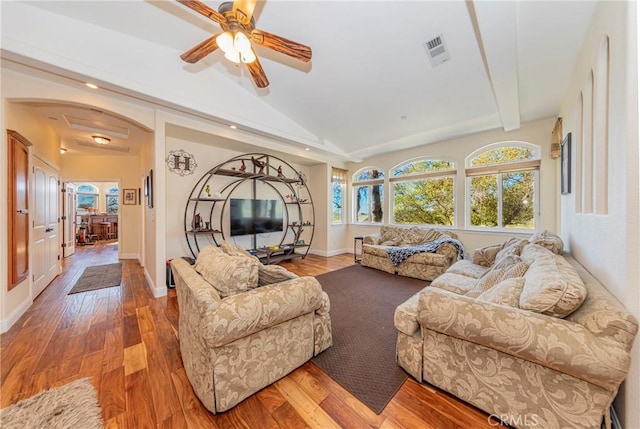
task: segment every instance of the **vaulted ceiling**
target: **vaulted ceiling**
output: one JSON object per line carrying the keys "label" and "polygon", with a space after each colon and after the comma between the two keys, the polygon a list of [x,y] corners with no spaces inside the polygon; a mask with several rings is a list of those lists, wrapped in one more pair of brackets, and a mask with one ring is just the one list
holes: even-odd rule
{"label": "vaulted ceiling", "polygon": [[[56,52],[57,57],[81,55],[84,45],[55,46],[34,36],[19,35],[12,19],[31,20],[32,34],[43,25],[51,25],[50,34],[74,35],[109,60],[81,70],[83,74],[106,81],[133,95],[140,91],[140,83],[128,85],[146,72],[151,86],[160,66],[175,87],[148,92],[170,106],[183,106],[183,110],[223,119],[269,135],[285,136],[289,144],[322,149],[348,159],[358,159],[385,152],[416,146],[493,128],[518,129],[521,123],[556,116],[578,53],[595,8],[596,2],[574,1],[272,1],[260,2],[255,13],[256,27],[311,46],[314,54],[311,63],[303,63],[261,47],[255,48],[271,84],[267,89],[256,89],[245,68],[230,64],[218,50],[194,66],[182,62],[178,55],[220,30],[217,24],[175,2],[129,1],[31,1],[18,7],[2,2],[3,56],[16,61],[30,57],[46,65],[48,56],[23,46],[42,44],[39,50]],[[451,59],[432,67],[424,43],[440,35]],[[259,113],[243,115],[249,101],[284,124]],[[209,95],[211,105],[196,102],[198,90]],[[204,1],[215,10],[219,1]],[[76,59],[87,64],[88,57]]]}

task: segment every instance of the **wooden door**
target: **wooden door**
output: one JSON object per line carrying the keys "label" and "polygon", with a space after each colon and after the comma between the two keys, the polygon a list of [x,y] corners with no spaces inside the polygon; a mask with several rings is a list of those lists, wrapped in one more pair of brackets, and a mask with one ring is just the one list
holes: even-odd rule
{"label": "wooden door", "polygon": [[63,234],[63,257],[67,257],[72,255],[75,253],[76,233],[76,185],[69,183],[65,183],[62,195],[63,207],[63,212],[64,214],[62,218]]}
{"label": "wooden door", "polygon": [[33,213],[32,222],[33,244],[33,297],[38,296],[56,276],[59,272],[58,199],[58,175],[54,170],[39,159],[34,158],[33,181]]}
{"label": "wooden door", "polygon": [[8,212],[9,249],[8,286],[9,290],[26,280],[29,274],[29,186],[29,148],[32,144],[15,131],[8,130],[7,146],[9,197]]}

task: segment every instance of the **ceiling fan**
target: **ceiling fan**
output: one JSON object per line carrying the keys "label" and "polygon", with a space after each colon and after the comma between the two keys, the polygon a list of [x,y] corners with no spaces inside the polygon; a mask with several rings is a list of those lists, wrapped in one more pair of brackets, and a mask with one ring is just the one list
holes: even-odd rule
{"label": "ceiling fan", "polygon": [[251,44],[257,44],[305,62],[310,61],[312,55],[311,48],[287,39],[255,28],[253,13],[257,0],[237,0],[221,3],[217,12],[198,0],[176,0],[180,3],[219,24],[223,32],[214,35],[181,55],[182,60],[193,64],[220,48],[225,54],[225,58],[237,64],[244,63],[257,87],[264,88],[268,86],[269,82]]}

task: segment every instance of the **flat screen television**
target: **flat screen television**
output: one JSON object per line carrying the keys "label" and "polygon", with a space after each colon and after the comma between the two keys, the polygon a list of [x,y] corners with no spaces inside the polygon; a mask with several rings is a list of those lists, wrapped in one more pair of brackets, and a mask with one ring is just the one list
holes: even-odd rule
{"label": "flat screen television", "polygon": [[248,235],[283,231],[283,206],[282,201],[276,200],[244,199],[236,199],[232,198],[230,201],[230,212],[231,236]]}

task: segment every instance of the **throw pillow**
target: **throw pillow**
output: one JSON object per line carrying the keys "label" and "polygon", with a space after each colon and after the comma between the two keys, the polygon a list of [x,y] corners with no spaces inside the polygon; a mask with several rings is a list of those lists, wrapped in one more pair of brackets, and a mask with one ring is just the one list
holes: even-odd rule
{"label": "throw pillow", "polygon": [[497,261],[508,255],[520,255],[523,248],[528,242],[526,239],[522,239],[513,237],[502,244],[500,251],[496,255],[495,260]]}
{"label": "throw pillow", "polygon": [[247,250],[233,243],[222,241],[220,244],[220,248],[227,254],[231,256],[243,256],[253,258],[256,256],[250,254]]}
{"label": "throw pillow", "polygon": [[254,258],[248,258],[245,256],[230,256],[219,250],[217,252],[213,251],[208,247],[199,253],[195,269],[201,276],[217,290],[221,298],[224,298],[257,287],[258,283],[258,277],[259,261]]}
{"label": "throw pillow", "polygon": [[587,294],[587,289],[577,271],[561,256],[552,254],[536,258],[524,277],[526,281],[520,299],[520,308],[556,317],[563,318],[569,315],[579,307],[585,299]]}
{"label": "throw pillow", "polygon": [[554,253],[560,255],[563,251],[563,242],[561,238],[557,235],[550,231],[544,230],[533,235],[529,240],[530,243],[539,245],[548,249]]}
{"label": "throw pillow", "polygon": [[260,287],[271,284],[279,283],[290,279],[297,278],[297,275],[287,270],[283,267],[276,265],[264,265],[260,264],[258,267],[259,272],[258,283],[258,287]]}
{"label": "throw pillow", "polygon": [[518,308],[521,294],[525,283],[524,277],[512,277],[504,280],[479,295],[475,300],[488,302]]}
{"label": "throw pillow", "polygon": [[501,249],[501,245],[499,244],[494,245],[486,246],[482,248],[475,249],[473,253],[473,263],[479,265],[486,267],[490,267],[494,262],[497,254]]}
{"label": "throw pillow", "polygon": [[[512,255],[509,260],[505,259],[505,263],[500,265],[498,268],[493,267],[479,279],[473,289],[469,291],[466,295],[472,297],[477,297],[502,281],[509,278],[518,277],[522,277],[528,268],[528,265],[520,260],[518,256]],[[509,266],[508,261],[513,261],[515,262]]]}

